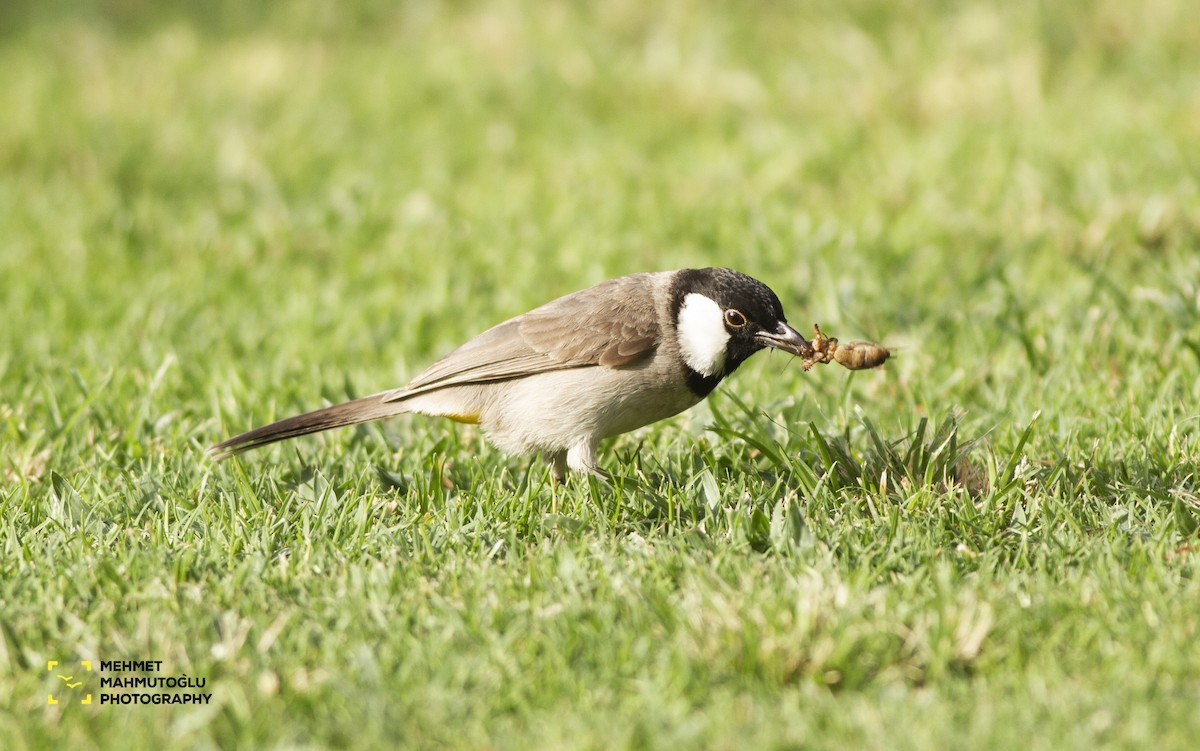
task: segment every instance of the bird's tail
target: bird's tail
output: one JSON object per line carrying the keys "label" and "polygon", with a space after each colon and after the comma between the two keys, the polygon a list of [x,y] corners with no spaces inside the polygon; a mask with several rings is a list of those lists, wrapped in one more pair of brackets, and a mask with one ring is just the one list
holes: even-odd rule
{"label": "bird's tail", "polygon": [[357,424],[410,411],[404,402],[389,402],[384,400],[389,394],[385,392],[291,417],[257,428],[228,439],[209,448],[208,452],[218,460],[272,443],[333,428]]}

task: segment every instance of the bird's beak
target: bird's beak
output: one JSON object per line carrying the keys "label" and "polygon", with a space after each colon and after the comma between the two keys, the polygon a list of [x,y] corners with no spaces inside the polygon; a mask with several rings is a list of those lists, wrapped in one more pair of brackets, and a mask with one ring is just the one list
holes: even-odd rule
{"label": "bird's beak", "polygon": [[757,333],[755,337],[761,344],[801,356],[810,356],[813,350],[810,342],[803,337],[800,333],[786,323],[779,323],[775,331],[764,330]]}

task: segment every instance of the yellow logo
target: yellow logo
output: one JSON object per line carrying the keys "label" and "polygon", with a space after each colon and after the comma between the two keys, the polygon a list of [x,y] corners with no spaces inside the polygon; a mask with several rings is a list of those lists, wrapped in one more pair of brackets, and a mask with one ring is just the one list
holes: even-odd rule
{"label": "yellow logo", "polygon": [[[60,673],[56,673],[57,678],[64,682],[66,689],[74,690],[83,684],[83,679],[75,680],[74,674],[68,675],[64,675]],[[47,702],[50,706],[59,704],[59,700],[54,693],[49,693]],[[79,666],[88,672],[92,672],[92,665],[91,661],[80,661]],[[47,672],[55,672],[55,667],[60,663],[56,660],[51,660],[47,662]],[[85,697],[80,699],[79,703],[83,705],[90,705],[92,702],[92,694],[88,693]]]}

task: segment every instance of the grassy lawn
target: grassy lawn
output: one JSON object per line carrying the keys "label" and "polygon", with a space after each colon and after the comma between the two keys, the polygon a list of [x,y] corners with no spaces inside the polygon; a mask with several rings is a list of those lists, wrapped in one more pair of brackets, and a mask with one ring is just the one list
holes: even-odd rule
{"label": "grassy lawn", "polygon": [[[1200,19],[1189,0],[1063,2],[559,3],[341,3],[301,0],[273,4],[15,1],[0,6],[0,710],[0,748],[876,748],[1192,748],[1200,732]],[[756,356],[699,408],[603,446],[612,488],[577,479],[555,489],[541,463],[500,455],[473,428],[414,416],[305,438],[214,465],[203,447],[274,418],[398,385],[469,336],[547,300],[622,273],[700,265],[734,266],[772,285],[798,328],[889,343],[898,353],[883,371],[802,370],[782,354]],[[80,705],[79,695],[114,677],[204,679],[199,705]],[[162,661],[148,672],[116,673],[99,662]]]}

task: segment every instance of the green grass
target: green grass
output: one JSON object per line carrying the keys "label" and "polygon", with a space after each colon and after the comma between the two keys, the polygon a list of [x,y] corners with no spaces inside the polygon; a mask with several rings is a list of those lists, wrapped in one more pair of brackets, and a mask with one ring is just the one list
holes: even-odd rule
{"label": "green grass", "polygon": [[[297,0],[254,11],[239,3],[7,2],[0,11],[0,664],[0,748],[281,747],[646,748],[1190,748],[1200,731],[1200,184],[1200,23],[1187,0],[1038,3],[479,3],[345,4]],[[498,454],[471,428],[418,417],[327,433],[213,465],[202,448],[263,421],[398,384],[472,334],[548,299],[625,272],[716,264],[736,267],[771,284],[797,326],[890,343],[899,353],[883,372],[803,371],[786,357],[758,355],[701,407],[605,446],[611,489],[578,480],[555,490],[541,464]],[[209,706],[47,706],[50,661],[162,659],[164,674],[206,678]]]}

